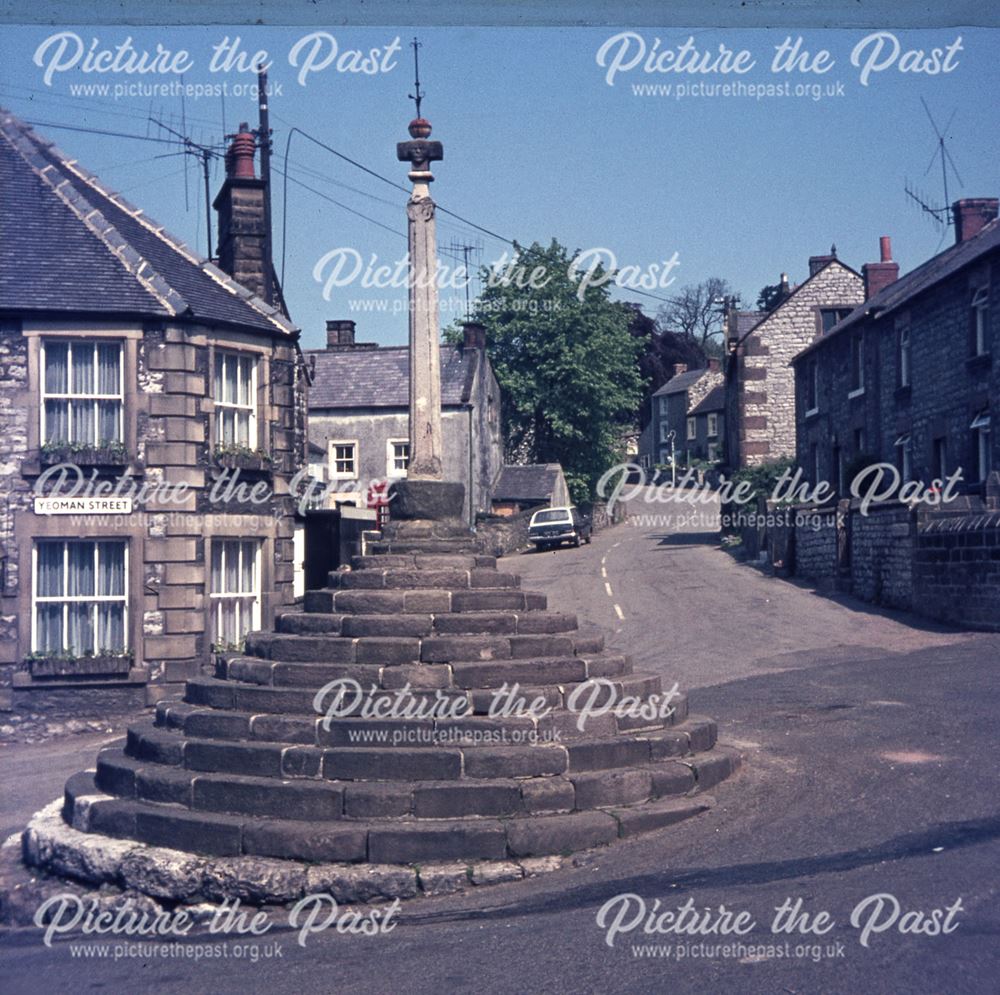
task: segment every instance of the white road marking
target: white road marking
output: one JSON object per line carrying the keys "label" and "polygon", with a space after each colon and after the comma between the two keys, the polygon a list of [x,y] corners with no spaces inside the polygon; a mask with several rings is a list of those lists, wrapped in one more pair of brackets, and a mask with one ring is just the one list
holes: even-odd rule
{"label": "white road marking", "polygon": [[624,620],[624,616],[625,617],[621,608],[616,602],[613,607],[617,615],[620,620]]}
{"label": "white road marking", "polygon": [[602,564],[601,570],[601,574],[602,578],[607,579],[608,576],[606,568]]}
{"label": "white road marking", "polygon": [[609,597],[613,597],[612,589],[609,582],[605,581],[605,588],[607,593]]}

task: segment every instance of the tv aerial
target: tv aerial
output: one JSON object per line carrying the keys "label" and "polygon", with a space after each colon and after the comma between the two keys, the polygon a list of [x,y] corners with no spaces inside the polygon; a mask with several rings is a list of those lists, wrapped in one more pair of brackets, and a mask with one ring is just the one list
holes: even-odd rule
{"label": "tv aerial", "polygon": [[951,116],[943,129],[939,128],[925,100],[921,96],[920,101],[935,133],[937,142],[930,161],[924,173],[925,178],[937,162],[940,166],[942,185],[943,203],[935,205],[927,195],[915,188],[907,181],[904,188],[906,195],[918,205],[925,214],[929,216],[942,235],[953,222],[951,214],[949,190],[949,170],[960,187],[965,186],[963,182],[946,143],[946,135],[954,119],[956,111],[952,112]]}

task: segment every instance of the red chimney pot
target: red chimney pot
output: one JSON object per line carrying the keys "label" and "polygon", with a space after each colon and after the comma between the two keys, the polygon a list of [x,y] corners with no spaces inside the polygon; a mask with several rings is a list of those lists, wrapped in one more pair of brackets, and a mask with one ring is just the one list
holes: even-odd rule
{"label": "red chimney pot", "polygon": [[883,235],[880,239],[880,263],[866,263],[862,268],[865,292],[865,300],[869,300],[886,287],[897,280],[899,275],[899,266],[891,257],[891,237]]}
{"label": "red chimney pot", "polygon": [[239,132],[234,138],[227,154],[227,173],[234,178],[255,179],[254,158],[256,147],[256,142],[246,122],[241,122]]}

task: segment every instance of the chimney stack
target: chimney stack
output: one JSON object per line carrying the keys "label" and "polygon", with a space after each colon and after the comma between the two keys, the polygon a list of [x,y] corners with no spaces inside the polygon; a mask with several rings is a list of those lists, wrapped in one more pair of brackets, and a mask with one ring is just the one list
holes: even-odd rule
{"label": "chimney stack", "polygon": [[1000,207],[1000,201],[996,198],[967,198],[956,201],[952,206],[956,244],[963,242],[975,236],[990,222],[997,218]]}
{"label": "chimney stack", "polygon": [[829,254],[813,256],[809,258],[809,275],[812,276],[829,263],[837,259],[836,250],[836,246],[833,245]]}
{"label": "chimney stack", "polygon": [[688,367],[686,363],[675,363],[673,365],[674,375],[676,376],[681,374],[687,372]]}
{"label": "chimney stack", "polygon": [[474,322],[467,322],[463,324],[463,348],[468,349],[476,349],[483,350],[486,346],[486,329],[482,324]]}
{"label": "chimney stack", "polygon": [[892,260],[891,245],[891,240],[889,236],[880,236],[880,263],[866,263],[862,268],[865,292],[865,301],[869,300],[886,287],[897,280],[899,275],[899,265]]}
{"label": "chimney stack", "polygon": [[327,349],[332,349],[355,346],[356,323],[352,320],[326,320]]}
{"label": "chimney stack", "polygon": [[265,275],[272,262],[266,258],[266,224],[264,194],[264,182],[256,177],[254,163],[256,140],[244,121],[230,144],[225,157],[226,179],[213,204],[218,214],[218,264],[221,269],[253,293],[273,303],[268,299],[270,284]]}

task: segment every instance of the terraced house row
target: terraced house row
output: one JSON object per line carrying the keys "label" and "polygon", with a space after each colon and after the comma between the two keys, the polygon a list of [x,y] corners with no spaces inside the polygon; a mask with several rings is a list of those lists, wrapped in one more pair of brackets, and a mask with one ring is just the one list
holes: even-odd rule
{"label": "terraced house row", "polygon": [[1000,224],[996,197],[959,200],[952,207],[955,243],[900,278],[888,238],[882,238],[881,262],[865,267],[865,302],[795,357],[799,462],[813,479],[827,479],[844,494],[846,470],[875,460],[894,464],[903,481],[933,481],[961,471],[960,492],[983,497],[990,474],[1000,466],[1000,436],[990,424],[1000,389]]}

